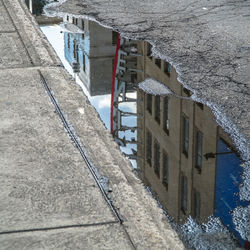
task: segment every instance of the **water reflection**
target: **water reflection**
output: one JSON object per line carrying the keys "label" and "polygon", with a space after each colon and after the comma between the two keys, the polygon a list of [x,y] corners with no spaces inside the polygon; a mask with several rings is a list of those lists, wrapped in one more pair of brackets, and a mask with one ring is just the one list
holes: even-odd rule
{"label": "water reflection", "polygon": [[[122,38],[118,39],[120,35],[89,20],[79,19],[66,16],[64,21],[73,24],[84,32],[74,33],[69,30],[60,35],[60,27],[42,27],[43,31],[57,50],[59,45],[58,38],[53,41],[54,34],[49,30],[56,29],[64,48],[57,52],[66,68],[73,74],[72,66],[78,64],[75,78],[99,113],[106,126],[111,132],[125,154],[137,169],[139,176],[158,199],[164,208],[178,223],[183,224],[190,215],[199,223],[207,222],[208,217],[212,215],[220,218],[222,222],[238,239],[243,246],[244,242],[232,221],[232,211],[239,206],[247,206],[247,202],[241,201],[238,195],[242,172],[241,161],[229,136],[218,126],[210,109],[206,106],[188,99],[193,94],[178,82],[176,72],[169,63],[152,56],[150,43],[130,40]],[[179,97],[173,95],[157,96],[150,95],[137,88],[138,83],[148,78],[152,78],[162,83]],[[120,43],[117,50],[116,43]]]}

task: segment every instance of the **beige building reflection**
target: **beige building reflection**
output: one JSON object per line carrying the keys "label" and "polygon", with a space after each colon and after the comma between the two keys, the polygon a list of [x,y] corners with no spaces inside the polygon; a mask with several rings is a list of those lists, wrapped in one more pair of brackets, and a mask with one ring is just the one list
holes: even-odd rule
{"label": "beige building reflection", "polygon": [[[173,97],[161,97],[148,95],[141,91],[138,91],[138,103],[137,107],[138,117],[138,160],[137,160],[139,176],[151,189],[165,209],[177,222],[184,223],[188,216],[191,215],[201,222],[205,222],[208,217],[214,213],[215,188],[216,172],[216,158],[212,158],[206,159],[203,155],[207,153],[217,151],[217,141],[218,137],[223,138],[228,144],[232,144],[227,136],[219,129],[209,108],[200,104],[184,99]],[[151,77],[163,83],[175,93],[184,97],[188,97],[191,93],[180,84],[177,80],[177,73],[166,61],[151,57],[151,47],[147,42],[138,43],[138,49],[139,53],[143,54],[143,58],[138,58],[138,67],[143,68],[142,73],[138,73],[138,81]]]}

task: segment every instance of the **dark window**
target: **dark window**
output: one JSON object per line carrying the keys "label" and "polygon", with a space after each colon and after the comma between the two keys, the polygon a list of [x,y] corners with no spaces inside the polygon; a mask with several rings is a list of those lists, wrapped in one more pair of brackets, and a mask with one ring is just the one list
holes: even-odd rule
{"label": "dark window", "polygon": [[151,166],[152,156],[152,136],[150,132],[148,131],[147,130],[146,143],[146,159],[149,165]]}
{"label": "dark window", "polygon": [[83,70],[85,73],[85,54],[83,52]]}
{"label": "dark window", "polygon": [[154,113],[155,117],[155,119],[160,125],[160,96],[155,96],[155,115]]}
{"label": "dark window", "polygon": [[82,39],[84,39],[84,33],[82,33]]}
{"label": "dark window", "polygon": [[70,36],[68,32],[67,37],[67,46],[69,50],[70,47]]}
{"label": "dark window", "polygon": [[72,23],[75,24],[75,19],[76,18],[72,17]]}
{"label": "dark window", "polygon": [[136,83],[137,81],[137,74],[135,73],[136,74],[131,74],[131,83]]}
{"label": "dark window", "polygon": [[117,44],[117,40],[118,40],[119,33],[118,33],[114,31],[112,31],[112,44],[115,45]]}
{"label": "dark window", "polygon": [[199,169],[201,170],[202,166],[202,148],[203,138],[203,134],[199,131],[197,131],[196,134],[196,147],[195,154],[196,152],[195,159],[195,166]]}
{"label": "dark window", "polygon": [[76,57],[76,42],[77,41],[73,40],[73,53],[75,59]]}
{"label": "dark window", "polygon": [[170,106],[169,108],[170,99],[169,97],[165,97],[164,99],[164,103],[163,118],[164,119],[163,124],[163,128],[166,133],[169,134],[169,130],[170,124],[169,116],[170,108],[169,110]]}
{"label": "dark window", "polygon": [[84,31],[84,20],[82,18],[82,28]]}
{"label": "dark window", "polygon": [[147,43],[147,55],[151,60],[152,58],[152,45],[149,43]]}
{"label": "dark window", "polygon": [[204,105],[201,103],[196,102],[197,106],[201,109],[203,110],[204,109]]}
{"label": "dark window", "polygon": [[183,88],[183,91],[188,97],[191,96],[192,92],[191,94],[191,91],[185,88]]}
{"label": "dark window", "polygon": [[79,62],[79,45],[76,45],[76,60],[78,64]]}
{"label": "dark window", "polygon": [[75,21],[75,25],[78,25],[78,19],[76,17]]}
{"label": "dark window", "polygon": [[69,16],[67,14],[66,19],[68,22],[69,20]]}
{"label": "dark window", "polygon": [[183,118],[183,153],[187,156],[188,156],[189,142],[189,122],[188,118],[184,117]]}
{"label": "dark window", "polygon": [[200,196],[198,192],[194,191],[194,194],[193,199],[194,197],[193,204],[193,217],[198,220],[200,219],[200,204],[201,204],[200,200]]}
{"label": "dark window", "polygon": [[160,69],[161,67],[161,59],[157,58],[155,58],[155,63]]}
{"label": "dark window", "polygon": [[171,66],[168,62],[164,61],[164,71],[169,77],[171,70]]}
{"label": "dark window", "polygon": [[163,153],[163,183],[166,187],[167,188],[168,188],[169,174],[169,166],[168,157],[166,153],[164,151]]}
{"label": "dark window", "polygon": [[155,173],[158,177],[159,179],[160,175],[160,146],[159,144],[155,139],[154,144],[154,169]]}
{"label": "dark window", "polygon": [[152,95],[148,94],[147,95],[147,110],[148,110],[151,115],[152,113]]}
{"label": "dark window", "polygon": [[184,176],[182,176],[181,179],[181,208],[184,213],[188,212],[187,211],[187,178]]}

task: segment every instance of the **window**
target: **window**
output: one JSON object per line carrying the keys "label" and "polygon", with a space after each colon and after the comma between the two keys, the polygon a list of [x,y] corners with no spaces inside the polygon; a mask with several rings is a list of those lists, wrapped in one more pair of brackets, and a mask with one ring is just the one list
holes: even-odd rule
{"label": "window", "polygon": [[137,81],[137,73],[133,74],[131,74],[131,83],[136,83]]}
{"label": "window", "polygon": [[166,187],[167,188],[168,188],[169,174],[169,166],[168,157],[166,153],[164,151],[163,153],[163,183]]}
{"label": "window", "polygon": [[155,119],[160,125],[160,96],[158,95],[159,96],[155,96],[155,113],[154,116],[155,114]]}
{"label": "window", "polygon": [[117,43],[118,37],[119,35],[120,34],[114,31],[112,31],[112,45],[116,45]]}
{"label": "window", "polygon": [[169,129],[170,125],[169,114],[170,111],[169,106],[170,99],[169,97],[165,97],[164,100],[163,118],[163,128],[166,133],[169,134]]}
{"label": "window", "polygon": [[72,23],[75,24],[75,19],[76,18],[72,17]]}
{"label": "window", "polygon": [[192,95],[191,91],[185,88],[183,88],[183,91],[188,97]]}
{"label": "window", "polygon": [[152,58],[152,45],[149,43],[147,43],[147,55],[151,60]]}
{"label": "window", "polygon": [[73,40],[73,53],[75,59],[76,57],[76,42],[77,41]]}
{"label": "window", "polygon": [[185,214],[187,211],[187,179],[186,177],[182,175],[181,180],[181,209]]}
{"label": "window", "polygon": [[199,131],[197,131],[196,134],[196,142],[195,159],[195,167],[199,169],[200,171],[202,167],[202,148],[203,138],[203,134]]}
{"label": "window", "polygon": [[171,66],[168,62],[164,61],[164,73],[165,73],[169,76],[170,76],[171,68]]}
{"label": "window", "polygon": [[204,109],[204,105],[201,103],[196,102],[197,106],[202,110]]}
{"label": "window", "polygon": [[160,175],[160,146],[159,144],[155,139],[154,144],[154,171],[155,173],[158,177],[159,179]]}
{"label": "window", "polygon": [[78,25],[78,20],[79,19],[75,18],[75,25]]}
{"label": "window", "polygon": [[198,220],[200,219],[200,203],[201,205],[200,198],[200,194],[196,191],[194,191],[193,202],[193,217]]}
{"label": "window", "polygon": [[82,18],[81,22],[82,20],[81,24],[82,22],[82,28],[84,31],[84,20]]}
{"label": "window", "polygon": [[147,95],[147,109],[150,114],[152,114],[152,95],[148,94]]}
{"label": "window", "polygon": [[69,16],[67,14],[66,19],[68,22],[69,20]]}
{"label": "window", "polygon": [[85,73],[85,54],[83,52],[83,70]]}
{"label": "window", "polygon": [[70,47],[70,36],[68,32],[67,37],[67,46],[69,50]]}
{"label": "window", "polygon": [[76,60],[78,64],[79,62],[79,45],[76,45]]}
{"label": "window", "polygon": [[151,166],[152,154],[152,136],[150,132],[148,131],[147,130],[146,143],[146,159],[147,163]]}
{"label": "window", "polygon": [[189,142],[189,121],[187,117],[183,117],[183,153],[187,156],[188,156]]}
{"label": "window", "polygon": [[82,33],[82,39],[84,39],[85,35],[84,37],[84,33]]}
{"label": "window", "polygon": [[157,58],[155,58],[155,63],[160,69],[161,67],[161,59]]}

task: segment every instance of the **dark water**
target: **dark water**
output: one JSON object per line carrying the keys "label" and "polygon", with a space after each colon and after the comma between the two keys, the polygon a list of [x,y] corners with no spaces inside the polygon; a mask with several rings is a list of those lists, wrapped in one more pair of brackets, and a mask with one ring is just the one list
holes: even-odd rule
{"label": "dark water", "polygon": [[[71,32],[72,26],[45,26],[41,28],[61,59],[65,67],[74,77],[98,112],[108,130],[112,133],[115,140],[120,146],[126,157],[130,159],[139,176],[157,199],[167,214],[173,218],[176,223],[183,225],[191,215],[193,222],[197,224],[211,222],[211,216],[219,219],[222,227],[230,231],[241,245],[248,244],[239,226],[234,220],[234,211],[240,207],[245,207],[250,203],[240,200],[239,191],[242,180],[243,169],[241,160],[230,137],[218,126],[210,109],[204,105],[191,100],[192,92],[184,88],[178,81],[175,69],[167,62],[152,56],[150,43],[140,41],[135,41],[122,38],[117,57],[116,50],[119,34],[103,27],[92,21],[74,18],[66,16],[64,21],[78,27],[80,33]],[[161,82],[173,93],[169,95],[151,95],[138,88],[138,83],[148,78],[152,78],[152,85]],[[113,68],[116,68],[115,79],[113,75]]]}

